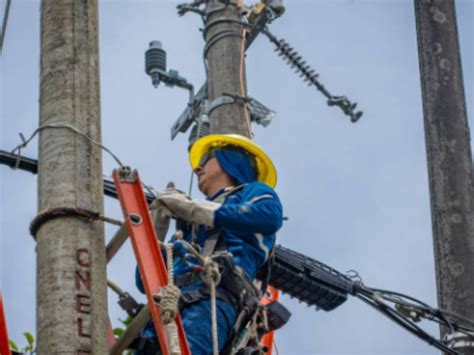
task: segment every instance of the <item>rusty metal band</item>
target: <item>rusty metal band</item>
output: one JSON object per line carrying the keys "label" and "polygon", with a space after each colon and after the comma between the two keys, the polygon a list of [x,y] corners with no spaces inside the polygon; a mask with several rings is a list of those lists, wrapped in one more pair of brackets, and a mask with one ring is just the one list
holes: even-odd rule
{"label": "rusty metal band", "polygon": [[102,221],[113,224],[118,225],[122,225],[122,222],[111,218],[106,217],[97,212],[77,207],[58,207],[44,210],[37,214],[30,224],[29,230],[34,239],[36,240],[36,236],[39,229],[43,224],[49,221],[57,218],[70,217],[75,217],[86,220],[91,221]]}

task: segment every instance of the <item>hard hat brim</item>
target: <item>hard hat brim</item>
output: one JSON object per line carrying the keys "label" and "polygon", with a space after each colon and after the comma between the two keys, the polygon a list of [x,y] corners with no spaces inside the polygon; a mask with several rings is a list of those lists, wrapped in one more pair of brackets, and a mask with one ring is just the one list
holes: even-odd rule
{"label": "hard hat brim", "polygon": [[276,170],[270,158],[265,153],[262,148],[246,137],[239,135],[230,134],[226,135],[208,135],[196,141],[191,148],[189,154],[190,163],[193,170],[197,168],[202,157],[211,150],[220,149],[224,149],[227,145],[239,147],[252,154],[256,161],[258,173],[257,180],[273,188],[276,186],[277,178]]}

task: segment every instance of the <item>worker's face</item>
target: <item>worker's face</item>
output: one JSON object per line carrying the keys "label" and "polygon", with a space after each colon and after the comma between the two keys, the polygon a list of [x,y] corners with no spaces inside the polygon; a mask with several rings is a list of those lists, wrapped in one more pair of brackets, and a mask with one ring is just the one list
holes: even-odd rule
{"label": "worker's face", "polygon": [[201,192],[207,196],[211,196],[216,188],[215,185],[220,184],[223,178],[226,174],[224,170],[221,167],[216,157],[212,155],[203,159],[202,159],[200,164],[194,171],[198,178],[198,186]]}

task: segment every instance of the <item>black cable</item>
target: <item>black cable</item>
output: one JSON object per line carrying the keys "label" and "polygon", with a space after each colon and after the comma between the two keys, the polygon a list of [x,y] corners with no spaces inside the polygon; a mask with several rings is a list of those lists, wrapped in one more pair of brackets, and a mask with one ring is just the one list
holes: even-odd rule
{"label": "black cable", "polygon": [[[456,315],[451,313],[431,306],[415,298],[398,292],[386,290],[369,288],[374,292],[378,292],[382,294],[393,295],[410,300],[419,304],[424,307],[422,310],[431,314],[435,317],[441,320],[440,324],[447,326],[450,328],[451,333],[454,333],[455,329],[461,329],[459,325],[455,324],[451,321],[444,315],[447,315],[456,318]],[[474,325],[474,323],[463,317],[458,318],[471,325]],[[463,326],[464,330],[474,332],[474,330]],[[419,307],[408,303],[406,305],[413,307]]]}
{"label": "black cable", "polygon": [[[416,299],[410,296],[401,294],[401,293],[377,289],[372,289],[362,285],[360,285],[358,294],[359,298],[364,297],[371,302],[376,302],[372,306],[384,309],[384,314],[417,336],[431,344],[433,344],[433,340],[434,338],[419,327],[398,311],[393,309],[382,303],[379,303],[373,300],[375,294],[379,293],[381,298],[387,300],[383,297],[384,293],[389,294],[391,293],[398,296],[410,299],[423,305],[425,309],[422,311],[428,311],[433,316],[432,320],[438,323],[449,327],[451,331],[451,334],[454,333],[455,326],[436,310],[423,302]],[[418,306],[407,303],[401,298],[401,302],[416,309]],[[388,300],[396,304],[398,303],[393,300]],[[438,317],[438,321],[435,317]],[[414,328],[411,330],[408,328]],[[437,339],[436,341],[440,343]]]}
{"label": "black cable", "polygon": [[407,295],[397,292],[388,290],[373,288],[366,288],[373,292],[378,292],[378,293],[394,295],[411,300],[412,301],[424,306],[428,308],[432,308],[431,306],[411,296]]}
{"label": "black cable", "polygon": [[34,174],[37,174],[37,168],[38,162],[37,160],[21,156],[2,150],[0,150],[0,164],[6,165],[14,169],[18,163],[17,168],[21,170],[27,171]]}
{"label": "black cable", "polygon": [[382,303],[378,303],[372,299],[359,293],[355,296],[377,310],[411,333],[431,345],[449,354],[454,355],[459,355],[458,352],[450,348],[432,336],[397,312],[386,305]]}
{"label": "black cable", "polygon": [[[2,150],[0,150],[0,165],[4,165],[14,168],[18,165],[17,169],[30,172],[30,173],[37,174],[38,170],[38,161],[34,159],[23,156],[18,156],[15,154]],[[117,199],[118,197],[113,180],[105,179],[103,180],[104,194],[107,196]],[[149,204],[154,200],[155,196],[145,190],[145,196]]]}

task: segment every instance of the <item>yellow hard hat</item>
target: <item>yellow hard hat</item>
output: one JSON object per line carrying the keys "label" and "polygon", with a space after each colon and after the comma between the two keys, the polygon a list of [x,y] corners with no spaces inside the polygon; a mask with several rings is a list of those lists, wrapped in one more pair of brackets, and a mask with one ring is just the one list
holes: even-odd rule
{"label": "yellow hard hat", "polygon": [[244,136],[235,134],[228,134],[224,135],[209,135],[199,139],[192,146],[189,153],[190,164],[193,170],[197,168],[202,157],[211,150],[221,149],[225,149],[226,146],[232,146],[241,148],[252,155],[254,157],[257,167],[257,180],[273,188],[276,186],[277,178],[276,170],[271,160],[265,153],[262,148]]}

